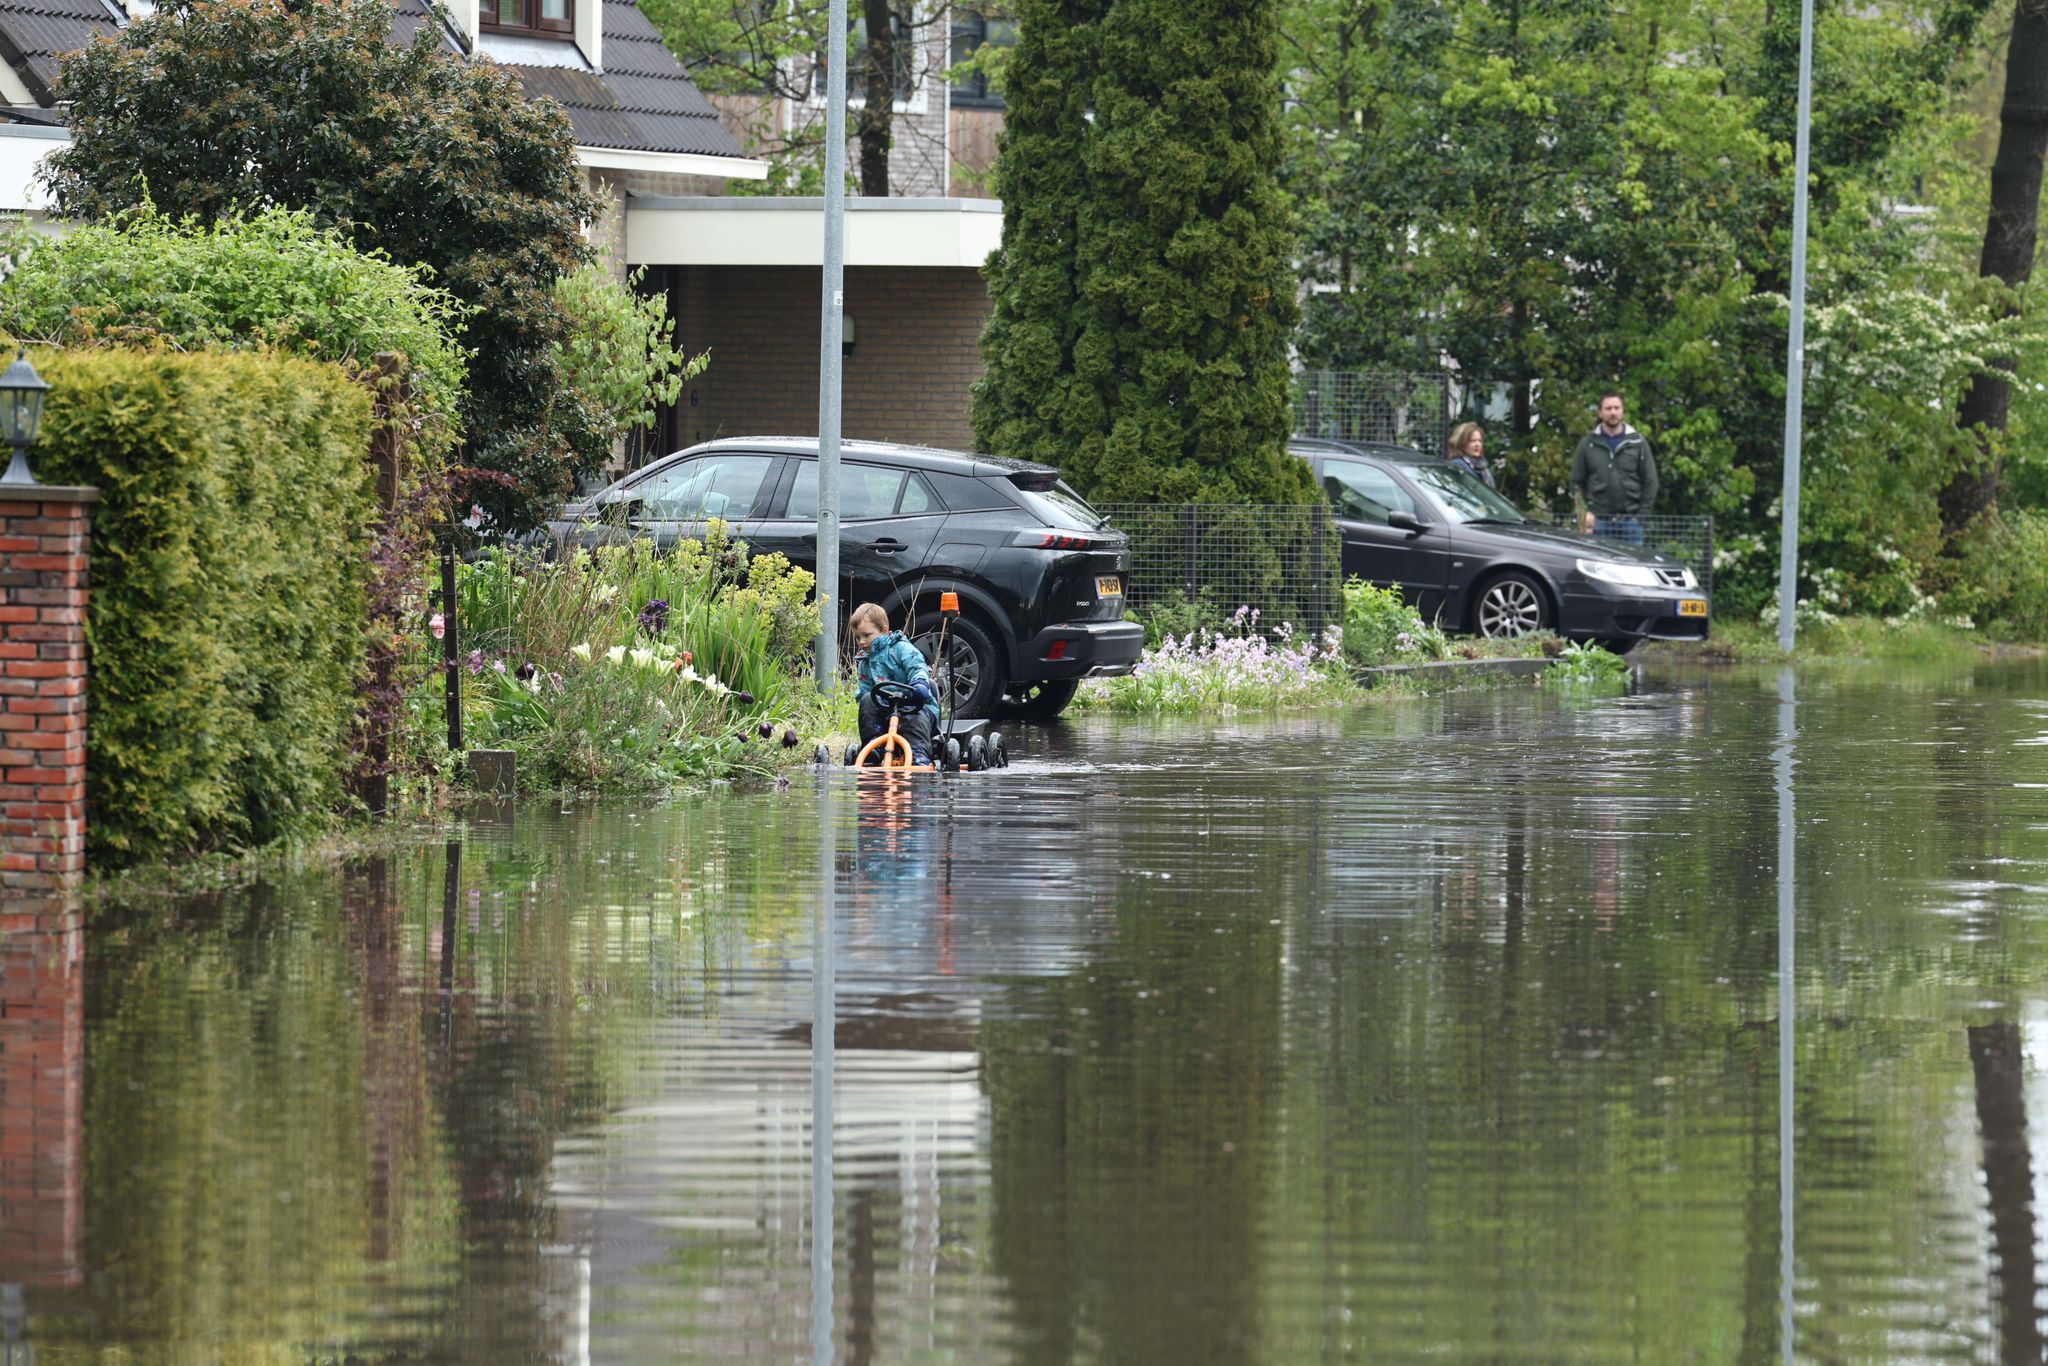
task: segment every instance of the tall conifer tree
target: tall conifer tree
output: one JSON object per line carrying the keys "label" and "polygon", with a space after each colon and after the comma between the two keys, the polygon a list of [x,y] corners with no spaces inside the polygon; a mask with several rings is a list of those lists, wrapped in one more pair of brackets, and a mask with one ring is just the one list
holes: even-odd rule
{"label": "tall conifer tree", "polygon": [[995,308],[982,342],[986,371],[973,408],[977,440],[985,450],[1057,464],[1088,494],[1110,500],[1307,502],[1315,496],[1305,467],[1288,457],[1288,340],[1298,315],[1287,210],[1276,180],[1279,152],[1274,0],[1025,0],[1005,91],[1009,107],[995,182],[1005,205],[1004,248],[989,266]]}

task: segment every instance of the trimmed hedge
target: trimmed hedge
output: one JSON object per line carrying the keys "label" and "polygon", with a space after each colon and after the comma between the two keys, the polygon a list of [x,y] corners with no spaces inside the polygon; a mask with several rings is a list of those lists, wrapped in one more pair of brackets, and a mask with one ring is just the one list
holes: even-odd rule
{"label": "trimmed hedge", "polygon": [[309,827],[338,804],[365,645],[364,598],[374,494],[366,457],[371,423],[370,395],[333,365],[271,353],[178,353],[93,350],[39,354],[35,363],[52,386],[34,462],[39,479],[100,488],[93,529],[89,614],[88,853],[101,866],[204,849],[255,845]]}

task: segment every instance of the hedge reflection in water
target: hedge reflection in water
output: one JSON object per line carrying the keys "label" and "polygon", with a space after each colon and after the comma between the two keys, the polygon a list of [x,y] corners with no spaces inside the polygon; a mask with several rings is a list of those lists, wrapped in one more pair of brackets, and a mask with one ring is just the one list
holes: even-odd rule
{"label": "hedge reflection in water", "polygon": [[[83,1276],[28,1281],[22,1328],[44,1362],[96,1358],[121,1343],[142,1360],[723,1360],[809,1357],[820,1310],[841,1359],[1257,1361],[1410,1356],[1760,1360],[1782,1354],[1780,1081],[1798,1143],[1792,1327],[1799,1355],[2037,1357],[2036,1286],[2029,1122],[2048,1011],[2048,823],[2041,810],[2042,672],[2035,665],[1901,676],[1802,673],[1793,722],[1772,675],[1660,678],[1639,697],[1576,703],[1518,688],[1265,727],[1093,723],[1049,734],[1020,765],[908,802],[839,782],[837,813],[805,788],[646,810],[480,812],[460,841],[93,926],[84,976]],[[823,820],[838,849],[832,1220],[812,1221],[812,950]],[[1798,1033],[1779,1037],[1783,911],[1796,909]],[[813,1293],[813,1228],[832,1233],[832,1303]],[[1780,894],[1781,828],[1796,835],[1796,897]]]}

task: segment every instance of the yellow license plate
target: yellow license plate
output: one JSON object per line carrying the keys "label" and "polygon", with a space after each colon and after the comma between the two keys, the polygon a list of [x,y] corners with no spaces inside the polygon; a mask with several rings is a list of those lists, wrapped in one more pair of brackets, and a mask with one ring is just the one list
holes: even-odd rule
{"label": "yellow license plate", "polygon": [[1705,600],[1691,599],[1678,600],[1678,614],[1682,617],[1704,617],[1708,615],[1708,604]]}
{"label": "yellow license plate", "polygon": [[1104,598],[1121,596],[1123,591],[1120,576],[1098,576],[1096,580],[1096,588],[1098,596]]}

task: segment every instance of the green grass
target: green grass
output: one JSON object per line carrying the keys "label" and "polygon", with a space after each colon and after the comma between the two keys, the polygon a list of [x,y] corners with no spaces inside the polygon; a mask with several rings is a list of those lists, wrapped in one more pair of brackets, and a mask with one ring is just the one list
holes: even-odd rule
{"label": "green grass", "polygon": [[[2039,646],[1997,643],[1978,633],[1939,623],[1920,621],[1894,623],[1873,617],[1844,617],[1827,624],[1800,627],[1792,658],[1813,661],[1898,660],[1928,661],[1975,658],[1994,653],[2032,653]],[[1723,620],[1715,623],[1712,638],[1704,642],[1660,642],[1643,647],[1643,657],[1735,662],[1774,662],[1781,659],[1775,627],[1752,621]]]}

